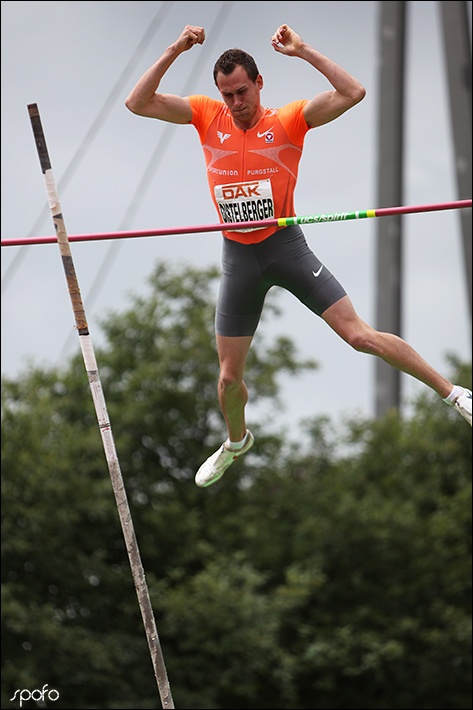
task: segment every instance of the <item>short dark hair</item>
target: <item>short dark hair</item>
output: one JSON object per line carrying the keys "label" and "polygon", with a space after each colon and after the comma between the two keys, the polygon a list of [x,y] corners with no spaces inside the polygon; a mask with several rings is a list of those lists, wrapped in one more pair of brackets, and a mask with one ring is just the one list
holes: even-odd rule
{"label": "short dark hair", "polygon": [[219,72],[223,73],[225,75],[231,74],[237,66],[242,66],[246,71],[249,78],[254,82],[259,74],[259,70],[253,57],[246,52],[240,49],[234,48],[225,51],[217,60],[214,66],[213,73],[214,82],[217,86],[217,76]]}

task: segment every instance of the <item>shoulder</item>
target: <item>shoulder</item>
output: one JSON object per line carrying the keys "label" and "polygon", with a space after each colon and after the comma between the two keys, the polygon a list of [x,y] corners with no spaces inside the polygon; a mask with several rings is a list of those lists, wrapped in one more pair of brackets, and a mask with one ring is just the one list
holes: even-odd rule
{"label": "shoulder", "polygon": [[203,143],[210,127],[216,120],[220,125],[228,114],[228,110],[224,102],[216,100],[204,95],[193,95],[188,97],[189,98],[192,114],[192,118],[190,122],[198,131],[201,142]]}
{"label": "shoulder", "polygon": [[308,102],[308,99],[301,99],[289,103],[277,109],[278,117],[282,117],[288,119],[292,119],[296,120],[303,116],[304,109]]}
{"label": "shoulder", "polygon": [[187,98],[189,98],[192,114],[191,124],[193,124],[200,134],[216,119],[227,114],[228,110],[224,102],[216,100],[204,95],[192,95]]}
{"label": "shoulder", "polygon": [[201,114],[204,113],[217,113],[222,110],[226,108],[225,104],[221,101],[216,100],[204,95],[192,95],[188,97],[190,102],[191,107],[193,112]]}
{"label": "shoulder", "polygon": [[278,109],[277,110],[277,117],[288,134],[295,143],[300,143],[303,139],[305,135],[311,128],[308,124],[304,116],[304,109],[308,102],[307,98],[291,102]]}

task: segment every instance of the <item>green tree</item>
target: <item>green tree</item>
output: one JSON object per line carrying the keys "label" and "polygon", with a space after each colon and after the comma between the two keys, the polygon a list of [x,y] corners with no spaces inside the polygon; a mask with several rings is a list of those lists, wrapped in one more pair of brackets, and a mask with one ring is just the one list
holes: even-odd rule
{"label": "green tree", "polygon": [[[150,278],[150,297],[135,298],[126,313],[112,313],[102,322],[106,345],[96,355],[176,709],[282,708],[320,709],[469,708],[471,704],[471,431],[458,415],[426,394],[415,403],[413,415],[404,421],[394,413],[379,421],[351,421],[335,424],[326,417],[307,422],[307,446],[293,443],[265,422],[255,429],[257,445],[216,485],[202,491],[192,483],[196,467],[221,442],[224,431],[216,394],[217,366],[213,332],[214,272],[158,266]],[[18,381],[2,380],[2,707],[11,707],[15,689],[56,688],[61,696],[53,708],[149,708],[161,706],[83,363],[75,357],[64,371],[28,370]],[[247,375],[253,401],[278,401],[278,374],[316,366],[299,360],[292,343],[282,338],[268,345],[256,337]],[[457,381],[471,382],[471,367],[452,361]]]}
{"label": "green tree", "polygon": [[[83,363],[77,356],[64,372],[32,369],[17,381],[2,380],[2,497],[3,501],[2,592],[3,654],[2,701],[6,706],[16,689],[42,687],[46,682],[61,692],[61,707],[156,707],[156,689],[140,616]],[[213,515],[204,495],[193,484],[194,473],[203,456],[221,441],[224,426],[218,408],[216,387],[217,367],[213,331],[213,285],[217,276],[216,269],[200,272],[187,267],[181,274],[159,265],[150,279],[150,298],[135,298],[126,314],[110,314],[103,324],[108,346],[96,355],[143,562],[150,579],[198,572],[213,553],[202,553],[205,534]],[[270,346],[252,351],[250,383],[254,399],[277,396],[277,375],[284,370],[296,373],[314,363],[298,361],[291,343],[282,338]],[[258,458],[278,439],[274,436],[262,438]]]}

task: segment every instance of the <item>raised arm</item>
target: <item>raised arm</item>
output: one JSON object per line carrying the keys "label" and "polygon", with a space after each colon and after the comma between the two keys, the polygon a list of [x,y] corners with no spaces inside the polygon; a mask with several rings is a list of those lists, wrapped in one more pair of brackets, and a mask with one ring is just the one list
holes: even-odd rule
{"label": "raised arm", "polygon": [[306,43],[299,35],[286,24],[282,24],[276,31],[272,38],[271,43],[275,51],[290,56],[295,56],[305,60],[326,77],[334,89],[326,91],[317,95],[306,104],[304,111],[304,116],[309,126],[313,127],[322,125],[334,120],[363,99],[366,93],[365,89],[357,80],[341,67]]}
{"label": "raised arm", "polygon": [[162,55],[141,77],[126,99],[125,104],[130,111],[138,115],[162,120],[178,124],[186,124],[191,121],[192,115],[189,99],[175,95],[157,93],[162,77],[181,53],[190,49],[197,44],[203,44],[205,37],[205,30],[201,27],[186,25],[178,39],[166,49]]}

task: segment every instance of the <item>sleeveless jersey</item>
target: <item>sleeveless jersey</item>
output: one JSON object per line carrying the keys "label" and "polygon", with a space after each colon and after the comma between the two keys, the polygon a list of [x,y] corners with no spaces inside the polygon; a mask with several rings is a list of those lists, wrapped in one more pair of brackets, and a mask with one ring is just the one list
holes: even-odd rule
{"label": "sleeveless jersey", "polygon": [[[304,119],[303,110],[308,100],[301,100],[290,103],[278,109],[265,109],[264,115],[254,127],[246,131],[237,128],[225,103],[202,95],[189,96],[192,110],[192,123],[198,132],[206,161],[209,189],[221,223],[230,223],[256,221],[294,216],[294,193],[305,136],[310,128]],[[251,228],[236,232],[221,230],[226,238],[246,244],[254,244],[262,241],[277,231],[279,226]]]}

